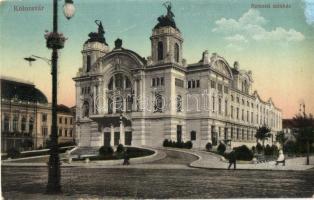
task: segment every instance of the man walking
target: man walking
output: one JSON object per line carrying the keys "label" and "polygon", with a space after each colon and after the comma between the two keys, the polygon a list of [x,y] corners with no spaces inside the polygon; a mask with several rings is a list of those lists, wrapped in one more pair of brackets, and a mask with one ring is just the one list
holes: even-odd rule
{"label": "man walking", "polygon": [[236,154],[234,148],[229,154],[228,158],[229,156],[229,165],[228,170],[229,170],[233,163],[234,167],[234,171],[236,168]]}

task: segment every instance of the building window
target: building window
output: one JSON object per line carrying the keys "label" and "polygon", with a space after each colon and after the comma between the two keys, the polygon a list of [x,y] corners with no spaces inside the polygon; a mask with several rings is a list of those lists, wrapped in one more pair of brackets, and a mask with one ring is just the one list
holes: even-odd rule
{"label": "building window", "polygon": [[59,124],[62,124],[62,117],[59,117]]}
{"label": "building window", "polygon": [[212,109],[214,113],[215,109],[215,97],[213,95],[212,100],[213,104],[212,102]]}
{"label": "building window", "polygon": [[239,138],[239,128],[237,128],[237,134],[236,132],[237,136],[237,140],[239,140],[240,136]]}
{"label": "building window", "polygon": [[10,121],[9,116],[10,115],[6,114],[4,116],[4,130],[5,132],[9,132],[9,125]]}
{"label": "building window", "polygon": [[244,110],[242,108],[241,118],[243,122],[244,120]]}
{"label": "building window", "polygon": [[69,132],[71,138],[72,136],[73,138],[73,131],[74,130],[70,129],[70,134]]}
{"label": "building window", "polygon": [[164,77],[155,77],[157,78],[152,78],[152,86],[154,87],[162,85],[164,85]]}
{"label": "building window", "polygon": [[67,124],[67,118],[65,118],[65,124]]}
{"label": "building window", "polygon": [[228,94],[228,87],[226,86],[224,86],[224,93]]}
{"label": "building window", "polygon": [[91,67],[91,56],[89,55],[87,55],[86,66],[86,72],[89,72]]}
{"label": "building window", "polygon": [[229,101],[225,100],[225,116],[229,115],[228,114],[228,102]]}
{"label": "building window", "polygon": [[192,88],[195,88],[196,86],[195,80],[192,80]]}
{"label": "building window", "polygon": [[155,96],[155,104],[154,108],[155,107],[154,111],[157,112],[162,112],[163,108],[163,100],[162,95],[157,93]]}
{"label": "building window", "polygon": [[239,108],[236,108],[236,118],[239,119]]}
{"label": "building window", "polygon": [[234,129],[235,128],[231,127],[231,139],[234,139],[233,133]]}
{"label": "building window", "polygon": [[243,141],[245,137],[244,130],[245,129],[242,129],[242,139]]}
{"label": "building window", "polygon": [[34,119],[31,117],[29,120],[29,133],[31,133],[32,135],[33,131],[34,123]]}
{"label": "building window", "polygon": [[159,86],[160,84],[160,78],[157,77],[156,80],[156,85]]}
{"label": "building window", "polygon": [[178,95],[176,100],[177,106],[177,112],[181,112],[182,110],[182,97],[179,95]]}
{"label": "building window", "polygon": [[58,134],[61,138],[62,134],[62,130],[63,129],[59,128],[59,133]]}
{"label": "building window", "polygon": [[234,96],[232,94],[231,96],[231,100],[233,103],[234,99]]}
{"label": "building window", "polygon": [[164,85],[164,77],[160,77],[160,85]]}
{"label": "building window", "polygon": [[175,60],[178,64],[179,60],[179,46],[176,42],[175,45],[174,49],[175,47],[174,52],[175,50],[174,54],[175,56]]}
{"label": "building window", "polygon": [[123,102],[123,98],[120,96],[119,96],[115,98],[115,104],[116,112],[118,113],[123,111],[124,107]]}
{"label": "building window", "polygon": [[89,103],[86,101],[84,102],[82,107],[83,107],[82,111],[83,115],[83,117],[88,117],[89,115]]}
{"label": "building window", "polygon": [[14,116],[13,121],[13,131],[16,132],[18,131],[18,116]]}
{"label": "building window", "polygon": [[251,112],[251,123],[253,123],[253,112]]}
{"label": "building window", "polygon": [[42,122],[47,122],[47,114],[44,114],[43,112],[42,117]]}
{"label": "building window", "polygon": [[221,92],[222,92],[222,85],[220,84],[218,84],[218,91]]}
{"label": "building window", "polygon": [[228,128],[224,128],[224,139],[227,140],[228,138]]}
{"label": "building window", "polygon": [[21,131],[24,132],[25,132],[26,128],[26,117],[22,117],[21,126]]}
{"label": "building window", "polygon": [[191,131],[190,135],[191,139],[191,141],[195,141],[196,139],[196,131]]}
{"label": "building window", "polygon": [[188,88],[191,88],[192,84],[191,86],[191,81],[188,81]]}
{"label": "building window", "polygon": [[211,88],[215,88],[214,89],[216,88],[216,84],[215,81],[211,80]]}
{"label": "building window", "polygon": [[199,88],[200,86],[200,80],[196,80],[196,87]]}
{"label": "building window", "polygon": [[42,136],[47,136],[48,134],[48,128],[44,126],[42,128]]}
{"label": "building window", "polygon": [[70,123],[72,126],[73,122],[73,119],[71,117],[70,119]]}
{"label": "building window", "polygon": [[219,103],[218,107],[219,105],[218,110],[219,114],[221,114],[222,113],[221,102],[222,104],[221,99],[220,97],[218,103]]}
{"label": "building window", "polygon": [[158,48],[157,46],[158,50],[157,49],[158,56],[158,60],[162,60],[163,58],[163,44],[160,40],[158,43]]}
{"label": "building window", "polygon": [[234,109],[232,105],[231,108],[231,118],[234,118]]}
{"label": "building window", "polygon": [[68,131],[69,130],[65,129],[65,137],[69,136],[68,135]]}
{"label": "building window", "polygon": [[247,122],[249,122],[249,111],[247,111]]}

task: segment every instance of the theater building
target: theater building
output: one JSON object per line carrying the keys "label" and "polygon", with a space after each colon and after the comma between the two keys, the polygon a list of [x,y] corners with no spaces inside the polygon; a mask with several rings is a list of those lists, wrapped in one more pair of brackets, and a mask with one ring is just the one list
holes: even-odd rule
{"label": "theater building", "polygon": [[102,24],[97,21],[99,27],[97,32],[89,34],[89,39],[84,43],[82,52],[83,64],[74,78],[76,89],[76,117],[77,123],[76,130],[79,147],[90,147],[97,148],[103,145],[143,145],[155,147],[161,146],[165,139],[176,141],[193,141],[193,148],[204,148],[207,142],[217,145],[220,141],[232,147],[244,144],[251,146],[256,144],[255,134],[258,127],[266,125],[271,128],[273,137],[265,143],[274,142],[276,132],[281,130],[281,111],[276,107],[271,99],[265,101],[261,99],[257,92],[252,89],[253,79],[252,72],[246,70],[235,61],[231,66],[223,56],[205,51],[200,56],[200,61],[189,65],[183,57],[183,38],[181,32],[175,23],[173,14],[169,8],[167,14],[159,17],[157,24],[153,27],[150,39],[151,43],[151,55],[145,58],[135,52],[124,47],[120,38],[115,41],[115,45],[111,50],[105,39]]}

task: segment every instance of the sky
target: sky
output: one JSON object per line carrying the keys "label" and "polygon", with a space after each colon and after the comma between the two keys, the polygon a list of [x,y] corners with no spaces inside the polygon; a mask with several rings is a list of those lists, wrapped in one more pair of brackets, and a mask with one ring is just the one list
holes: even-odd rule
{"label": "sky", "polygon": [[[313,90],[314,80],[314,0],[240,0],[171,0],[176,23],[181,32],[184,39],[183,48],[183,56],[189,64],[197,62],[201,57],[203,51],[207,50],[211,53],[215,52],[224,57],[232,67],[235,60],[240,63],[240,69],[251,70],[253,74],[253,89],[258,91],[262,99],[267,100],[271,97],[276,106],[281,108],[284,118],[293,117],[298,111],[300,103],[306,103],[306,112],[314,113],[314,94]],[[97,31],[95,20],[101,20],[106,31],[105,36],[110,48],[114,48],[114,40],[120,37],[123,41],[123,47],[134,51],[145,57],[151,56],[150,36],[159,16],[167,12],[162,5],[165,1],[155,0],[74,0],[76,11],[75,15],[71,20],[67,20],[63,15],[62,11],[63,1],[59,0],[59,30],[68,38],[65,44],[65,48],[60,51],[59,58],[58,103],[70,106],[75,105],[75,85],[72,79],[82,65],[82,59],[81,52],[83,44],[88,38],[88,33]],[[35,55],[47,58],[51,58],[51,50],[47,49],[44,36],[45,30],[52,31],[52,1],[34,0],[0,0],[0,75],[13,77],[32,82],[51,99],[51,85],[50,66],[44,61],[39,59],[30,66],[23,58],[31,55]],[[40,6],[44,9],[36,11],[15,11],[16,7]],[[273,8],[278,4],[285,4],[287,8]],[[271,8],[262,8],[266,4]]]}

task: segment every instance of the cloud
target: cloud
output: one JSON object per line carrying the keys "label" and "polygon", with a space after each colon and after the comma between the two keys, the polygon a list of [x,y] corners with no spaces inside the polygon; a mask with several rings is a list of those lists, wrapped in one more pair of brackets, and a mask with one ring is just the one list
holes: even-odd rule
{"label": "cloud", "polygon": [[314,0],[304,0],[305,6],[305,8],[304,13],[306,18],[306,22],[310,25],[314,24]]}
{"label": "cloud", "polygon": [[225,37],[226,40],[230,42],[243,42],[247,43],[248,41],[243,35],[237,34],[236,35],[230,36]]}
{"label": "cloud", "polygon": [[225,40],[232,42],[238,42],[238,43],[242,42],[246,43],[250,40],[259,41],[273,41],[294,42],[298,42],[304,40],[305,37],[302,33],[292,29],[287,30],[287,29],[280,27],[276,27],[272,30],[267,30],[264,28],[268,21],[261,15],[259,11],[254,9],[250,9],[245,13],[238,19],[232,19],[221,18],[215,22],[216,26],[211,30],[214,32],[225,34],[224,35]]}

